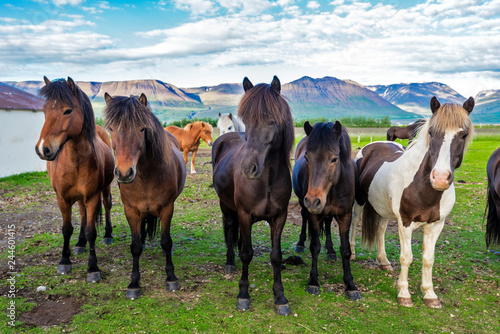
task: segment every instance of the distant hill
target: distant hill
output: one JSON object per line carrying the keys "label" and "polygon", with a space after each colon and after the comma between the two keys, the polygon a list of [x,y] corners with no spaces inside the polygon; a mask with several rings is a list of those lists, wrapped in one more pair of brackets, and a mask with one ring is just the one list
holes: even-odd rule
{"label": "distant hill", "polygon": [[205,86],[193,88],[182,88],[186,92],[198,96],[200,100],[207,108],[194,116],[198,117],[206,117],[217,118],[219,113],[228,113],[230,112],[234,114],[237,112],[237,107],[244,92],[242,84],[230,83],[226,83],[224,84],[220,84],[216,86]]}
{"label": "distant hill", "polygon": [[472,120],[476,123],[496,124],[500,123],[500,90],[485,90],[478,93],[475,98],[475,106],[473,111],[471,115]]}
{"label": "distant hill", "polygon": [[429,107],[430,99],[435,95],[441,103],[455,103],[462,104],[467,99],[461,95],[450,87],[444,84],[436,82],[428,82],[426,83],[406,83],[387,85],[383,85],[367,86],[367,88],[372,90],[381,97],[402,109],[409,112],[424,116],[430,116],[431,112]]}
{"label": "distant hill", "polygon": [[27,92],[3,83],[0,83],[0,109],[32,110],[41,110],[43,106],[44,101],[36,96]]}

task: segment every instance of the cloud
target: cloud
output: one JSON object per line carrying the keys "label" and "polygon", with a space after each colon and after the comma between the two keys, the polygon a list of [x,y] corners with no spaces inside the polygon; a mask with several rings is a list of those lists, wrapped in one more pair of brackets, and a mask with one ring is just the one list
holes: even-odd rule
{"label": "cloud", "polygon": [[82,0],[50,0],[57,6],[62,6],[69,5],[73,6],[80,5],[82,2]]}
{"label": "cloud", "polygon": [[318,2],[314,1],[311,1],[307,3],[306,7],[310,9],[318,9],[320,6]]}

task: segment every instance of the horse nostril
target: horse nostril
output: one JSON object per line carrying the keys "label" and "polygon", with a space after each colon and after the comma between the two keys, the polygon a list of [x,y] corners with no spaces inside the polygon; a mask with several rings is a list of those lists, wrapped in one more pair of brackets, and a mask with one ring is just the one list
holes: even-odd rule
{"label": "horse nostril", "polygon": [[44,147],[43,150],[44,157],[45,156],[50,156],[51,152],[51,151],[48,147]]}
{"label": "horse nostril", "polygon": [[129,168],[128,172],[127,170],[126,178],[130,178],[133,174],[133,169],[131,168]]}
{"label": "horse nostril", "polygon": [[118,168],[115,167],[114,172],[115,176],[118,178],[120,178],[120,170],[119,172]]}
{"label": "horse nostril", "polygon": [[250,170],[251,175],[256,175],[257,173],[257,169],[258,171],[257,165],[253,164],[252,163],[251,172]]}
{"label": "horse nostril", "polygon": [[317,199],[315,199],[313,203],[313,206],[317,208],[321,205],[321,202],[319,198]]}

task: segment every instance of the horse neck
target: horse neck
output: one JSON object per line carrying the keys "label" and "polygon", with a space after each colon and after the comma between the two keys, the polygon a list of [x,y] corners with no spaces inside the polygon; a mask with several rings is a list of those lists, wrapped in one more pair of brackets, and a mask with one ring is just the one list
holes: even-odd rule
{"label": "horse neck", "polygon": [[68,138],[64,145],[63,149],[65,149],[66,154],[70,155],[76,161],[80,161],[79,158],[83,158],[87,159],[91,156],[96,156],[95,147],[95,142],[96,138],[88,138],[88,137],[83,130],[78,136],[74,137]]}
{"label": "horse neck", "polygon": [[193,143],[198,144],[200,143],[201,137],[202,128],[201,127],[196,129],[197,132],[196,133],[190,132],[194,134],[194,138]]}

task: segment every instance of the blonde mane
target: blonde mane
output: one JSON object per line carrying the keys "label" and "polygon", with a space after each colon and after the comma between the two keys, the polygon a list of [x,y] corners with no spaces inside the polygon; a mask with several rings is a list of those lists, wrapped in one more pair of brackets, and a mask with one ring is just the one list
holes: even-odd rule
{"label": "blonde mane", "polygon": [[184,130],[186,131],[190,131],[191,127],[195,125],[199,125],[207,127],[210,129],[210,132],[213,132],[213,128],[212,125],[206,122],[200,121],[196,121],[194,122],[189,124],[185,126]]}

